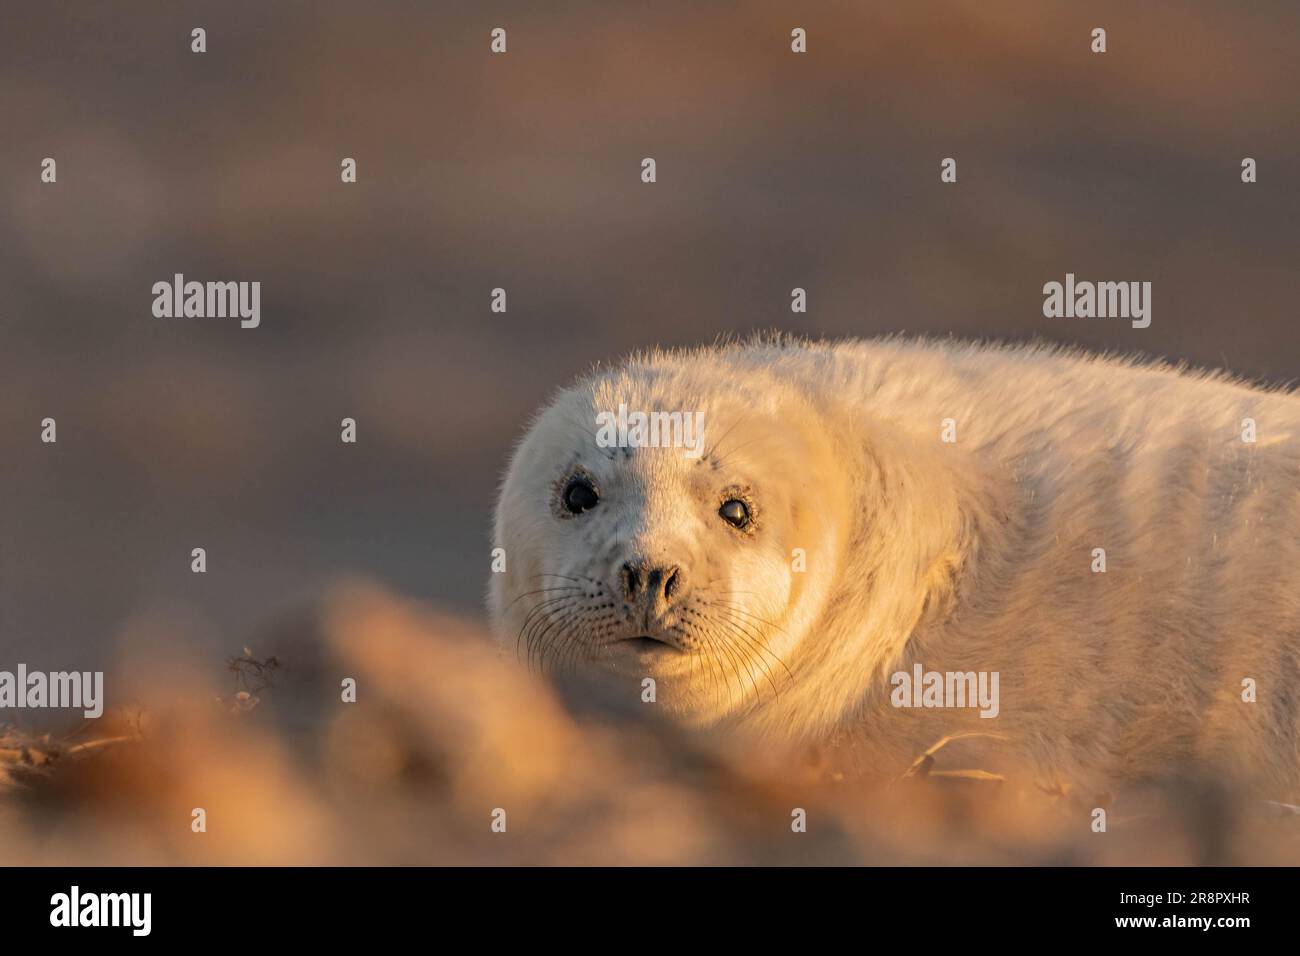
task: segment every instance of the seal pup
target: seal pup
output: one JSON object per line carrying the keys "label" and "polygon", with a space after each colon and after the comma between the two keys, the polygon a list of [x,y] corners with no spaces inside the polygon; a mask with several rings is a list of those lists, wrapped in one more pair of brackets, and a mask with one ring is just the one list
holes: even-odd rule
{"label": "seal pup", "polygon": [[[828,343],[764,338],[688,351],[652,351],[582,377],[539,412],[512,455],[495,514],[495,542],[507,567],[489,579],[489,611],[502,644],[541,668],[598,674],[690,725],[724,728],[770,744],[829,746],[876,772],[896,774],[943,737],[969,734],[1026,767],[1044,788],[1108,787],[1184,773],[1221,773],[1284,798],[1300,793],[1300,397],[1210,373],[1052,348],[893,339]],[[612,437],[599,424],[618,408],[703,415],[703,452]]]}

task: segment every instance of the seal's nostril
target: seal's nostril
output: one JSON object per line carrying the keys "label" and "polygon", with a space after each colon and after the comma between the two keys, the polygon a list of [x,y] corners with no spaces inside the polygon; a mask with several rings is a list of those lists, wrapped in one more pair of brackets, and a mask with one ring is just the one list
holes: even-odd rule
{"label": "seal's nostril", "polygon": [[657,567],[648,571],[646,579],[646,591],[655,602],[661,597],[666,600],[671,598],[679,583],[678,567]]}
{"label": "seal's nostril", "polygon": [[679,572],[679,568],[672,568],[667,573],[667,578],[664,585],[664,597],[671,598],[678,588],[680,580]]}
{"label": "seal's nostril", "polygon": [[625,598],[630,601],[634,601],[640,589],[640,576],[638,570],[630,563],[625,563],[621,570],[621,579]]}

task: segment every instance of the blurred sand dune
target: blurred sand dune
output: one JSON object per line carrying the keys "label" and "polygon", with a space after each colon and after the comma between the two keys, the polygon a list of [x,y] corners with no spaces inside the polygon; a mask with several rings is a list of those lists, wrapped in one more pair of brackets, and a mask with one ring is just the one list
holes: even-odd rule
{"label": "blurred sand dune", "polygon": [[[76,753],[72,741],[26,739],[27,747],[0,748],[9,777],[0,797],[0,864],[531,864],[1284,863],[1300,852],[1300,817],[1272,817],[1218,794],[1166,793],[1145,818],[1116,808],[1108,834],[1091,833],[1086,813],[1000,787],[904,782],[885,789],[841,778],[830,765],[756,769],[712,743],[635,715],[572,708],[554,688],[497,652],[476,619],[446,614],[354,579],[265,630],[249,659],[276,659],[269,679],[243,667],[244,698],[226,662],[188,653],[174,631],[167,654],[149,637],[123,635],[120,680],[133,679],[140,706],[113,714],[79,739],[125,736],[129,740]],[[339,687],[346,676],[357,681],[357,702],[342,703]],[[807,833],[791,832],[793,808],[807,810]],[[191,832],[191,810],[206,810],[207,833]],[[491,832],[492,813],[506,810],[506,833]]]}

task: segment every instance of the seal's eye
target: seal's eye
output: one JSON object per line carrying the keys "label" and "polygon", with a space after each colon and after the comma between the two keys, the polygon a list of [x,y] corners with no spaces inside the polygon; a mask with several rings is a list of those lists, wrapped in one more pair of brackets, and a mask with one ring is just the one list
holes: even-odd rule
{"label": "seal's eye", "polygon": [[563,493],[562,499],[566,509],[573,514],[580,514],[596,506],[599,500],[597,493],[589,481],[581,477],[575,477],[570,480]]}
{"label": "seal's eye", "polygon": [[719,510],[719,515],[730,524],[739,529],[745,529],[750,523],[749,510],[745,503],[737,499],[731,499],[724,503]]}

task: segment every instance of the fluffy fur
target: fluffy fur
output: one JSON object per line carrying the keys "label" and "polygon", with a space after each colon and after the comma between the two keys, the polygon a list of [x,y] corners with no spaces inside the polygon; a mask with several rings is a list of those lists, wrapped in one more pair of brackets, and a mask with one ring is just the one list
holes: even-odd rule
{"label": "fluffy fur", "polygon": [[[531,661],[605,674],[639,695],[643,676],[655,677],[659,704],[690,724],[732,727],[768,741],[833,744],[880,772],[894,773],[946,734],[998,734],[997,747],[1031,766],[1041,785],[1096,787],[1183,773],[1223,773],[1285,799],[1300,794],[1300,397],[1209,374],[1044,348],[894,340],[824,344],[762,340],[685,352],[654,352],[582,378],[539,414],[512,458],[496,515],[496,545],[506,550],[507,571],[491,577],[489,605],[498,635]],[[645,410],[703,410],[707,453],[694,461],[677,449],[597,447],[594,416],[622,404]],[[999,672],[1000,712],[983,720],[974,709],[899,709],[890,704],[890,675],[920,662],[926,671]],[[645,612],[620,593],[619,569],[629,560],[681,570],[674,594]],[[574,473],[588,476],[600,493],[600,504],[580,515],[566,513],[559,498]],[[719,504],[739,496],[752,507],[753,526],[741,532],[719,518]],[[647,613],[666,647],[625,639],[649,627]],[[1244,678],[1257,682],[1258,702],[1242,701]],[[1257,422],[1257,442],[1241,440],[1246,418]],[[944,419],[955,421],[956,443],[941,441]],[[1106,572],[1093,572],[1095,548],[1105,548]],[[806,553],[806,571],[791,567],[795,548]]]}

